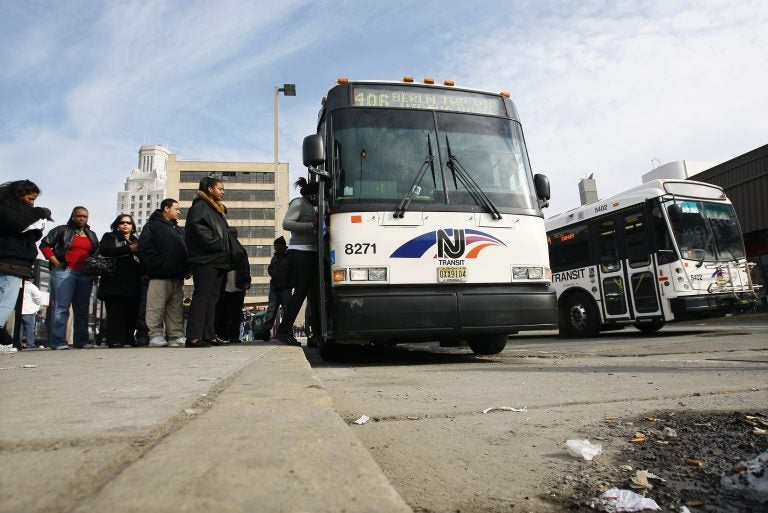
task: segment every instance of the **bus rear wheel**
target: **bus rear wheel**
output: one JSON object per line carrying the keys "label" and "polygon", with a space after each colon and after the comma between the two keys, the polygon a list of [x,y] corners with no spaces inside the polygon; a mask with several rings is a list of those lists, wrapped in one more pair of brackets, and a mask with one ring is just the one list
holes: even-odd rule
{"label": "bus rear wheel", "polygon": [[504,334],[500,335],[492,335],[472,338],[468,340],[468,344],[474,353],[480,355],[490,355],[497,354],[504,350],[508,339],[508,334]]}
{"label": "bus rear wheel", "polygon": [[637,323],[633,326],[643,333],[652,333],[660,330],[665,324],[665,322],[660,320],[655,321],[642,323]]}
{"label": "bus rear wheel", "polygon": [[567,298],[561,311],[560,328],[560,333],[572,338],[580,338],[596,336],[599,332],[600,326],[600,322],[596,306],[593,300],[584,294],[580,293],[576,293]]}
{"label": "bus rear wheel", "polygon": [[341,344],[335,343],[321,337],[318,343],[318,349],[320,356],[323,361],[330,362],[338,361],[341,357],[342,353]]}

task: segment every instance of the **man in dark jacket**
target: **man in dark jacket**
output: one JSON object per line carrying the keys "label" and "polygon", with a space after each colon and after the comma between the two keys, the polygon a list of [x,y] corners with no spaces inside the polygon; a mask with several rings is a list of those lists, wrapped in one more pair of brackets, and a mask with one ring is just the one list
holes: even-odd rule
{"label": "man in dark jacket", "polygon": [[142,230],[139,240],[138,256],[149,279],[147,294],[146,321],[149,333],[149,345],[153,347],[183,347],[185,342],[183,334],[183,292],[184,278],[188,275],[187,254],[183,230],[177,224],[180,213],[179,204],[175,199],[167,198],[162,201],[159,209],[154,212]]}
{"label": "man in dark jacket", "polygon": [[254,338],[260,338],[266,341],[270,339],[270,333],[278,313],[278,308],[286,308],[291,298],[291,277],[289,260],[287,254],[287,244],[283,236],[276,238],[273,245],[275,252],[268,267],[268,272],[271,278],[268,300],[268,308],[262,326],[262,332],[258,334],[254,334]]}

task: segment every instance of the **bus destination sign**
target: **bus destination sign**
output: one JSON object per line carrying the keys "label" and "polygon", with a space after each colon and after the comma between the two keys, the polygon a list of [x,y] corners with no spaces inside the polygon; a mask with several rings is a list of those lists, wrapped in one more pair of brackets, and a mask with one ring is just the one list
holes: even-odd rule
{"label": "bus destination sign", "polygon": [[396,86],[375,86],[361,85],[354,88],[353,99],[355,105],[363,107],[382,107],[436,110],[502,116],[507,114],[501,97],[483,94],[452,90],[430,89]]}

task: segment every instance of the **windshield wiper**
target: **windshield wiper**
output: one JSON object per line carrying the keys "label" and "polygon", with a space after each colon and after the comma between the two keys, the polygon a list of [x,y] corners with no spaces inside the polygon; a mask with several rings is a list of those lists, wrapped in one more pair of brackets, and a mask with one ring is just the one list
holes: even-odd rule
{"label": "windshield wiper", "polygon": [[449,140],[446,134],[446,144],[449,158],[447,164],[452,172],[454,181],[454,185],[458,190],[457,178],[467,190],[477,204],[486,208],[494,219],[498,220],[502,218],[500,211],[488,196],[461,164],[456,156],[451,151]]}
{"label": "windshield wiper", "polygon": [[430,167],[434,185],[436,188],[436,181],[434,163],[434,157],[432,148],[430,135],[427,133],[428,153],[414,180],[408,190],[408,192],[395,210],[393,217],[396,218],[403,218],[406,211],[414,195],[421,191],[418,186],[425,174],[428,166]]}

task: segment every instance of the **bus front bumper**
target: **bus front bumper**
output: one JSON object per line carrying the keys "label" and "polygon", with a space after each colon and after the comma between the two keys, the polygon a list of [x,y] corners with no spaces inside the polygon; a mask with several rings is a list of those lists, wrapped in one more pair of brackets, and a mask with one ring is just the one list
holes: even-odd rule
{"label": "bus front bumper", "polygon": [[466,339],[477,335],[510,334],[525,330],[557,329],[557,309],[556,292],[549,286],[525,286],[473,285],[469,286],[413,287],[409,286],[369,287],[334,287],[331,294],[331,312],[332,320],[329,334],[338,342],[372,341],[379,342],[398,342]]}
{"label": "bus front bumper", "polygon": [[751,293],[734,293],[730,294],[711,294],[679,297],[671,300],[671,308],[676,320],[696,319],[720,316],[730,313],[747,310],[756,304],[757,300],[755,294]]}

